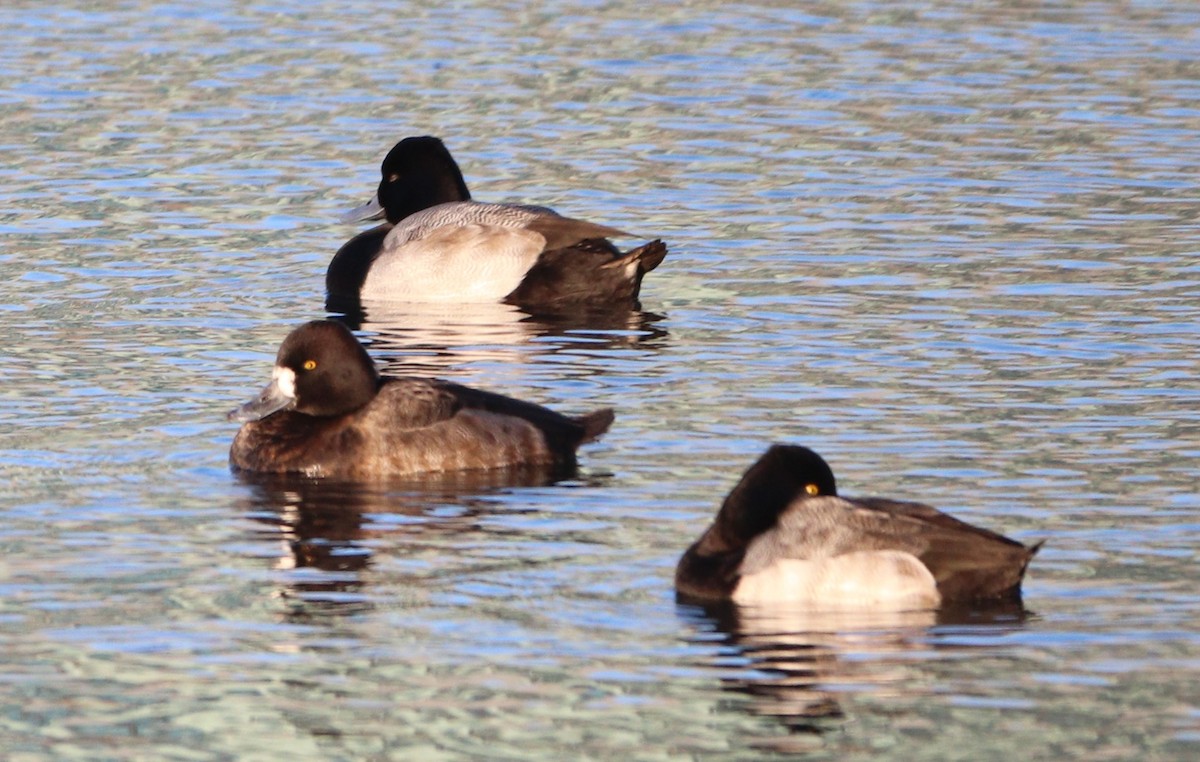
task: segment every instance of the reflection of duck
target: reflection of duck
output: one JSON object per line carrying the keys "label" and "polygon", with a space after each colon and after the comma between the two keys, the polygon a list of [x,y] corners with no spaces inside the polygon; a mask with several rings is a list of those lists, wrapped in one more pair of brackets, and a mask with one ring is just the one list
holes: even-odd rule
{"label": "reflection of duck", "polygon": [[702,645],[713,643],[712,630],[724,636],[720,650],[713,658],[719,666],[722,689],[748,697],[739,707],[753,715],[776,718],[788,731],[788,736],[755,739],[752,745],[782,753],[807,752],[820,745],[823,734],[841,727],[859,701],[922,693],[928,681],[921,676],[921,666],[928,663],[929,652],[951,647],[938,644],[939,630],[968,626],[977,642],[984,633],[1002,634],[1021,625],[1027,615],[1019,603],[920,611],[817,610],[796,606],[741,606],[724,600],[700,606],[681,604],[678,611],[696,632],[695,642]]}
{"label": "reflection of duck", "polygon": [[381,358],[385,372],[390,361],[402,366],[405,373],[442,373],[474,363],[493,365],[535,364],[534,357],[563,350],[584,350],[590,353],[600,350],[632,348],[660,340],[668,334],[658,324],[662,316],[627,308],[533,316],[511,305],[486,303],[456,305],[383,302],[369,302],[337,319],[352,328],[370,332],[371,350]]}
{"label": "reflection of duck", "polygon": [[[251,488],[242,509],[264,529],[256,534],[282,542],[282,551],[272,566],[283,573],[306,569],[319,573],[290,575],[279,596],[295,602],[294,616],[301,618],[320,612],[343,614],[356,613],[371,606],[364,590],[374,549],[383,538],[415,544],[432,533],[465,531],[476,527],[480,516],[489,510],[488,496],[510,488],[543,486],[570,477],[572,473],[543,465],[515,469],[440,473],[413,479],[355,483],[284,475],[241,473],[238,478]],[[414,521],[388,521],[376,525],[376,517],[413,517]],[[444,510],[449,502],[458,507],[454,512]]]}
{"label": "reflection of duck", "polygon": [[1022,577],[1040,543],[1031,547],[957,520],[924,504],[877,498],[839,498],[832,470],[818,454],[804,447],[775,445],[750,468],[723,503],[712,526],[682,557],[676,571],[676,589],[684,599],[730,599],[743,603],[794,602],[817,608],[889,608],[894,610],[935,608],[944,603],[983,600],[1019,600]]}
{"label": "reflection of duck", "polygon": [[345,479],[372,479],[440,471],[507,468],[528,464],[573,467],[576,448],[606,432],[614,417],[610,408],[571,418],[528,402],[439,380],[408,377],[380,377],[365,349],[342,323],[327,320],[310,322],[292,331],[280,346],[272,381],[258,397],[230,414],[230,419],[244,422],[231,447],[230,462],[235,469],[264,473],[289,473]]}
{"label": "reflection of duck", "polygon": [[636,305],[642,277],[657,266],[667,254],[666,245],[657,240],[622,254],[607,238],[625,235],[612,228],[565,217],[545,207],[510,204],[485,204],[472,201],[459,167],[439,138],[409,137],[397,143],[384,159],[376,199],[351,214],[360,219],[376,219],[383,213],[389,223],[359,234],[341,248],[330,263],[326,279],[328,293],[351,300],[358,297],[413,302],[504,302],[539,311],[559,309],[577,304]]}

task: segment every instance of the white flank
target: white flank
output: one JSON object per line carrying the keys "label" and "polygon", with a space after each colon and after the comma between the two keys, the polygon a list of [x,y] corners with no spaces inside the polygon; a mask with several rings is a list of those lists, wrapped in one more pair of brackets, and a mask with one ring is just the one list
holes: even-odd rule
{"label": "white flank", "polygon": [[494,225],[468,224],[436,228],[419,238],[396,245],[391,234],[384,244],[384,250],[371,267],[361,290],[361,298],[416,302],[439,302],[498,301],[516,289],[543,250],[546,238],[532,231]]}
{"label": "white flank", "polygon": [[761,571],[743,576],[732,594],[733,601],[741,604],[794,603],[820,608],[841,609],[881,608],[895,611],[937,608],[941,601],[934,578],[927,568],[913,555],[898,551],[860,551],[830,558],[806,560],[779,559]]}

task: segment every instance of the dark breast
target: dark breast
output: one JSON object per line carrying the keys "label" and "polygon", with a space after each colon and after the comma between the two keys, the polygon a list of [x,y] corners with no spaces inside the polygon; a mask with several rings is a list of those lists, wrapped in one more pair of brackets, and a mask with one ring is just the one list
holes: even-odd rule
{"label": "dark breast", "polygon": [[356,426],[348,425],[350,416],[323,419],[283,410],[262,420],[247,423],[240,429],[233,442],[230,453],[230,463],[236,469],[264,473],[290,473],[317,476],[343,474],[354,469],[362,455],[366,439]]}
{"label": "dark breast", "polygon": [[329,264],[326,276],[326,289],[330,295],[348,298],[357,298],[371,265],[380,252],[385,238],[392,228],[391,224],[384,224],[357,234],[340,248]]}
{"label": "dark breast", "polygon": [[676,568],[675,585],[678,599],[684,601],[702,600],[706,601],[730,599],[739,581],[738,570],[744,558],[744,552],[738,549],[724,536],[719,527],[712,526],[682,556]]}

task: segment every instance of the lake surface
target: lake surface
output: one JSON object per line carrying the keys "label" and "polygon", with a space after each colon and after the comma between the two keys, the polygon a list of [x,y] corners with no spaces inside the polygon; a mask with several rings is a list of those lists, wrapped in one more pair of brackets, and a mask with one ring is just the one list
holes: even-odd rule
{"label": "lake surface", "polygon": [[[788,754],[817,759],[1194,759],[1200,752],[1200,498],[1200,191],[1200,12],[1191,3],[886,3],[770,4],[684,3],[415,4],[215,2],[16,2],[0,7],[0,326],[0,743],[7,759],[752,759]],[[443,136],[479,200],[525,200],[670,243],[669,259],[645,281],[642,310],[581,324],[546,324],[502,308],[376,312],[360,331],[383,367],[442,375],[573,412],[615,406],[613,431],[582,451],[579,475],[554,485],[462,477],[369,487],[244,482],[228,472],[228,411],[266,383],[278,343],[292,326],[324,314],[323,271],[336,248],[359,229],[334,218],[372,193],[385,150],[410,133]],[[1025,611],[824,618],[799,612],[706,611],[674,602],[672,568],[744,469],[775,441],[803,442],[827,456],[845,493],[919,499],[1024,541],[1047,540],[1026,581]]]}

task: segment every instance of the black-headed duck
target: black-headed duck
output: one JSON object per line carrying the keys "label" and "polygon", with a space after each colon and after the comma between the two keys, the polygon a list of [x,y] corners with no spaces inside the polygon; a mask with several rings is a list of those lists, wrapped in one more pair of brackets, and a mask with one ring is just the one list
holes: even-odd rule
{"label": "black-headed duck", "polygon": [[358,219],[386,219],[387,223],[358,234],[339,250],[327,268],[326,287],[332,300],[359,299],[417,302],[504,302],[534,311],[620,304],[636,307],[642,278],[662,261],[668,250],[658,239],[623,253],[607,239],[629,236],[614,228],[562,216],[543,206],[473,202],[460,169],[440,139],[426,136],[405,138],[393,147],[381,164],[382,179],[374,200],[347,215]]}
{"label": "black-headed duck", "polygon": [[319,320],[304,324],[287,335],[279,350],[271,382],[257,398],[228,414],[230,420],[244,422],[231,445],[230,464],[237,470],[359,480],[473,469],[489,469],[531,465],[574,466],[577,447],[602,435],[613,422],[612,409],[603,409],[578,417],[568,417],[535,404],[441,380],[410,377],[380,377],[368,353],[346,326],[335,321]]}
{"label": "black-headed duck", "polygon": [[740,604],[795,604],[818,608],[934,609],[944,604],[1020,598],[1020,585],[1027,566],[1040,544],[1029,546],[955,519],[925,504],[880,498],[838,497],[833,471],[818,454],[802,446],[774,445],[745,474],[724,501],[713,524],[685,553],[676,568],[675,585],[681,600],[732,600]]}

